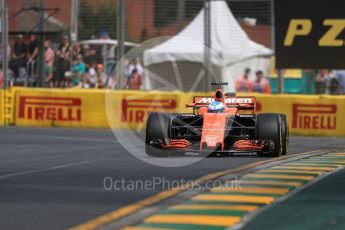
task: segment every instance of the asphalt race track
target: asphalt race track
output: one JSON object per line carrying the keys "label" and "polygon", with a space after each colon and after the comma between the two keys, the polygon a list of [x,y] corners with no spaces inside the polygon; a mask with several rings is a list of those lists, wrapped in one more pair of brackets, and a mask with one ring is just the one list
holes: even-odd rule
{"label": "asphalt race track", "polygon": [[[153,190],[119,191],[112,190],[108,191],[103,187],[103,182],[106,177],[110,177],[114,180],[150,180],[154,177],[159,177],[168,180],[192,180],[210,173],[232,168],[249,163],[267,159],[250,155],[246,156],[236,156],[224,158],[208,158],[189,166],[177,168],[167,168],[155,166],[145,163],[129,154],[115,139],[112,132],[107,130],[90,130],[46,128],[1,128],[0,133],[0,214],[1,218],[0,229],[10,230],[15,229],[63,229],[71,227],[123,206],[137,201],[161,191],[163,187],[157,187]],[[345,139],[290,137],[289,155],[315,150],[345,146]]]}

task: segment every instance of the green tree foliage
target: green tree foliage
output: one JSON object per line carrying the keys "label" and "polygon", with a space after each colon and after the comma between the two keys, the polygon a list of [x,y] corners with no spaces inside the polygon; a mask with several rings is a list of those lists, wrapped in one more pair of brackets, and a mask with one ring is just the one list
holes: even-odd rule
{"label": "green tree foliage", "polygon": [[111,38],[115,38],[116,34],[116,6],[113,4],[107,4],[97,5],[97,9],[86,1],[81,1],[79,18],[80,22],[79,31],[79,39],[82,40],[89,39],[93,36],[97,36],[102,32],[108,32]]}

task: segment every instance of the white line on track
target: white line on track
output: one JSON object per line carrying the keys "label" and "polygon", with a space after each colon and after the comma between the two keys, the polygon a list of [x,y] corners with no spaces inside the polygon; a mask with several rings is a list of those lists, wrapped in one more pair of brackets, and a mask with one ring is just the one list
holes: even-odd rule
{"label": "white line on track", "polygon": [[20,135],[16,135],[16,137],[25,138],[36,138],[45,139],[58,140],[77,141],[93,142],[112,143],[119,143],[115,138],[113,139],[109,139],[91,138],[82,138],[71,136],[67,136],[63,137],[59,136],[55,136],[47,135],[48,136],[42,135],[28,135],[18,134]]}
{"label": "white line on track", "polygon": [[98,160],[93,160],[80,162],[68,164],[60,165],[46,168],[40,169],[32,170],[21,172],[4,175],[0,176],[0,180],[10,178],[12,177],[25,175],[42,172],[59,169],[76,166],[82,165],[89,164],[101,161],[105,161],[109,159],[100,159]]}

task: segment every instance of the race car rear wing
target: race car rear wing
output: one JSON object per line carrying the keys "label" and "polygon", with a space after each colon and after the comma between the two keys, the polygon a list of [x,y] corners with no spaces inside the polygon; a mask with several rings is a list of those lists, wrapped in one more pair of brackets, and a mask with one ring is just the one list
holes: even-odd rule
{"label": "race car rear wing", "polygon": [[[225,99],[224,100],[227,107],[236,107],[240,109],[255,109],[256,107],[256,98],[254,97],[225,97]],[[190,107],[203,107],[207,106],[212,102],[214,101],[214,97],[210,97],[196,96],[193,100],[193,104],[188,104],[185,106]]]}

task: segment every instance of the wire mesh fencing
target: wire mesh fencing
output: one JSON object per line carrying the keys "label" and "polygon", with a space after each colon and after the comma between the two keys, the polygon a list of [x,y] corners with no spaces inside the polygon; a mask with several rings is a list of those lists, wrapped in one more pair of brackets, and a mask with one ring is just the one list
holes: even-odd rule
{"label": "wire mesh fencing", "polygon": [[[145,51],[166,42],[169,37],[183,34],[191,37],[193,41],[190,45],[181,43],[174,48],[190,52],[191,47],[197,43],[203,47],[207,38],[205,31],[209,31],[209,46],[213,49],[229,40],[236,42],[244,38],[237,32],[229,31],[229,17],[224,17],[225,7],[251,41],[270,49],[274,49],[274,17],[273,0],[139,0],[4,0],[5,5],[9,10],[9,70],[7,75],[11,80],[9,84],[32,86],[40,86],[39,79],[44,87],[113,87],[119,74],[115,69],[118,60],[136,45],[154,39],[153,43],[138,51],[130,53],[123,64],[128,67],[127,72],[132,71],[134,66],[138,66],[140,73],[145,61],[144,56]],[[299,83],[295,83],[297,78],[285,75],[285,91],[289,93],[329,93],[323,89],[329,85],[323,76],[329,76],[323,71],[307,71],[301,75]],[[38,65],[41,61],[37,60],[42,49],[45,56],[53,52],[54,59],[49,61],[50,70],[39,72],[46,65]],[[198,75],[196,66],[181,65],[182,70],[186,70],[181,77]],[[265,77],[271,76],[272,72],[267,68],[252,68],[251,77],[255,81],[257,70],[263,70]],[[177,72],[171,67],[163,65],[156,71],[175,74]],[[208,27],[204,6],[206,2],[210,2],[210,23]],[[247,64],[243,64],[236,72],[232,72],[234,80],[242,75]],[[224,7],[214,9],[213,4],[219,2],[224,3]],[[84,64],[82,71],[78,71],[79,61]],[[271,86],[275,88],[275,78],[270,78]],[[4,43],[2,39],[0,54],[4,53]],[[225,71],[213,69],[218,76]],[[193,85],[193,82],[182,82],[188,85]],[[219,57],[226,58],[224,51]],[[122,39],[125,51],[121,50]],[[206,61],[201,56],[199,62]],[[336,89],[336,84],[332,82],[332,87]],[[118,85],[119,89],[128,86]]]}

